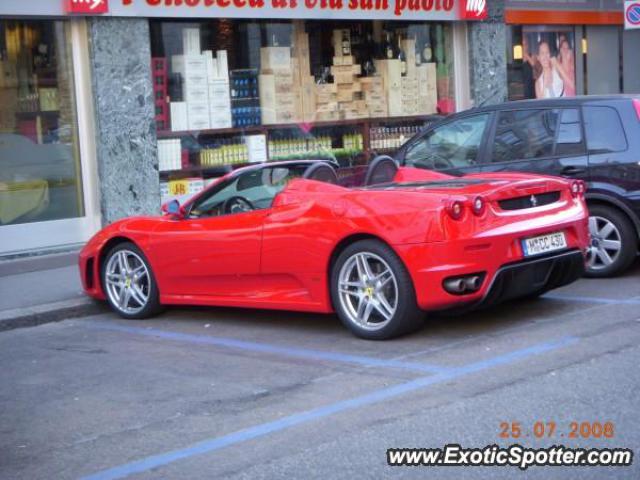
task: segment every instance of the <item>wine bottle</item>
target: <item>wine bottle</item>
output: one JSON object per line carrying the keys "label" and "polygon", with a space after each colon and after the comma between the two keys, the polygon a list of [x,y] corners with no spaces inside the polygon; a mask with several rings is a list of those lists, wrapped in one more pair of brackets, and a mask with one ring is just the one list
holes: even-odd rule
{"label": "wine bottle", "polygon": [[424,44],[422,48],[422,55],[425,62],[428,63],[433,62],[433,51],[431,45],[430,38],[426,38]]}
{"label": "wine bottle", "polygon": [[391,33],[387,31],[386,33],[385,31],[385,39],[383,47],[384,52],[387,59],[393,59],[395,56],[394,48],[391,39]]}
{"label": "wine bottle", "polygon": [[396,57],[401,63],[401,74],[404,75],[407,73],[407,68],[406,55],[402,47],[402,44],[401,35],[397,35],[398,42],[398,46],[397,57]]}
{"label": "wine bottle", "polygon": [[342,30],[342,54],[343,56],[347,56],[351,55],[351,44],[350,31],[348,30]]}

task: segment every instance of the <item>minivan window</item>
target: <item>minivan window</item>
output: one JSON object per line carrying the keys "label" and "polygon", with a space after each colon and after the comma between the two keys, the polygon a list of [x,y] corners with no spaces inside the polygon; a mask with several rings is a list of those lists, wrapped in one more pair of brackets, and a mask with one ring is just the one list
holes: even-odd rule
{"label": "minivan window", "polygon": [[561,112],[557,135],[555,154],[557,156],[584,155],[585,151],[579,112],[578,109],[562,109]]}
{"label": "minivan window", "polygon": [[588,150],[590,154],[596,154],[618,152],[627,150],[628,147],[623,127],[619,116],[616,110],[612,107],[598,106],[585,106],[583,111],[584,115]]}
{"label": "minivan window", "polygon": [[490,114],[478,114],[453,121],[432,130],[408,148],[405,158],[405,165],[421,168],[439,170],[453,168],[468,167],[476,164],[477,159]]}
{"label": "minivan window", "polygon": [[493,147],[492,162],[504,162],[516,160],[541,158],[552,156],[554,148],[554,142],[558,120],[558,111],[549,109],[528,110],[504,111],[499,114]]}

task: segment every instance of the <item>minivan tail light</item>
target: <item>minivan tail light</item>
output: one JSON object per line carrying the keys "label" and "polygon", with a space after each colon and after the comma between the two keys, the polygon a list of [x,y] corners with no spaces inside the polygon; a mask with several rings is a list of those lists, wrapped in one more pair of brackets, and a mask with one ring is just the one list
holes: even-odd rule
{"label": "minivan tail light", "polygon": [[640,99],[633,99],[633,103],[636,113],[638,119],[640,122]]}

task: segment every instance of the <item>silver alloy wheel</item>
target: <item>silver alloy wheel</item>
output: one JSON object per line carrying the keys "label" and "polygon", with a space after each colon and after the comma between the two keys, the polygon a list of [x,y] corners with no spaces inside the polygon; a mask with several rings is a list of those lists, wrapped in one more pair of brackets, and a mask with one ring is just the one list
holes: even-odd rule
{"label": "silver alloy wheel", "polygon": [[369,330],[379,330],[388,324],[394,316],[398,306],[398,288],[395,276],[387,262],[377,255],[369,252],[359,252],[348,258],[340,270],[338,278],[339,300],[350,321],[362,328]]}
{"label": "silver alloy wheel", "polygon": [[591,243],[588,249],[587,268],[592,271],[601,270],[608,267],[616,261],[622,250],[622,241],[620,233],[616,226],[606,218],[598,216],[589,216],[589,228],[591,236]]}
{"label": "silver alloy wheel", "polygon": [[148,304],[150,289],[150,275],[145,263],[138,254],[130,250],[123,249],[118,251],[110,257],[105,268],[105,279],[107,295],[113,304],[122,312],[128,314],[137,314]]}

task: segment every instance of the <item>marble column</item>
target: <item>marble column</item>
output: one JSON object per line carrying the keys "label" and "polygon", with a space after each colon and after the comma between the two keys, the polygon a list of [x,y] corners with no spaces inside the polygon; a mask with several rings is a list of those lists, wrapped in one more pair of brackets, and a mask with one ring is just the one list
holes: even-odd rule
{"label": "marble column", "polygon": [[469,64],[471,95],[471,99],[474,105],[499,103],[507,99],[508,92],[506,56],[507,49],[506,40],[506,31],[508,27],[504,22],[504,16],[505,0],[488,0],[488,19],[481,22],[469,22]]}
{"label": "marble column", "polygon": [[160,193],[157,154],[157,142],[154,118],[155,113],[150,61],[150,46],[149,25],[146,19],[105,18],[92,18],[89,22],[90,60],[96,122],[96,144],[102,220],[106,224],[127,216],[159,213]]}

